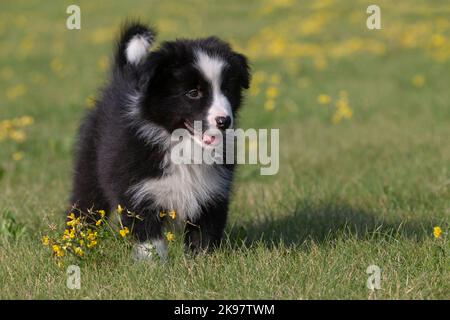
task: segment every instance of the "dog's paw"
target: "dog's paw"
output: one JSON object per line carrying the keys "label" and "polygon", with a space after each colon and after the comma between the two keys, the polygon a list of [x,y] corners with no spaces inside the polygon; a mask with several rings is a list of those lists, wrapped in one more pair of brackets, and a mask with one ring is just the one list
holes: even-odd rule
{"label": "dog's paw", "polygon": [[147,262],[159,259],[164,262],[168,261],[167,243],[163,240],[158,239],[158,240],[149,241],[138,243],[133,246],[132,253],[132,257],[134,261],[139,262]]}

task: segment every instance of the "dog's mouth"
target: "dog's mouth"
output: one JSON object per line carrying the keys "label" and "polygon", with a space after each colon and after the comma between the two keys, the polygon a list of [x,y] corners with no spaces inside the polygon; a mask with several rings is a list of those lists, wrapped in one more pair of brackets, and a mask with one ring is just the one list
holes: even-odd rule
{"label": "dog's mouth", "polygon": [[216,144],[219,140],[216,136],[205,133],[205,131],[197,130],[195,130],[193,125],[190,121],[186,120],[183,122],[184,126],[190,134],[194,141],[200,144],[201,145],[211,146]]}

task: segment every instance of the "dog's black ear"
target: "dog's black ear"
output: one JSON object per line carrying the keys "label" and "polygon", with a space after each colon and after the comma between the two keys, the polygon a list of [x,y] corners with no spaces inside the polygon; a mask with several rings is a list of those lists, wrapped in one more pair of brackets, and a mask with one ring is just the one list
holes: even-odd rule
{"label": "dog's black ear", "polygon": [[117,47],[115,57],[116,68],[123,70],[126,66],[135,67],[141,64],[147,57],[157,34],[153,29],[138,22],[127,22],[123,25],[120,37],[117,43]]}
{"label": "dog's black ear", "polygon": [[154,83],[158,75],[162,75],[168,62],[168,56],[162,52],[158,51],[159,52],[151,52],[145,61],[140,68],[141,72],[139,72],[138,79],[138,87],[141,91],[148,87],[150,83]]}
{"label": "dog's black ear", "polygon": [[239,53],[234,53],[234,60],[236,61],[236,65],[237,65],[240,83],[241,88],[246,89],[248,89],[250,85],[250,66],[249,66],[247,58],[243,55]]}

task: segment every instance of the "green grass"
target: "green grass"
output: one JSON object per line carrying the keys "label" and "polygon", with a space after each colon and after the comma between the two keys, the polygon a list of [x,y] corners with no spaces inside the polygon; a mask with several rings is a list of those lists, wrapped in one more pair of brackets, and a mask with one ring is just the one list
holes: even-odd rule
{"label": "green grass", "polygon": [[[218,1],[207,5],[198,1],[138,1],[111,4],[105,1],[79,1],[82,11],[82,30],[72,31],[65,30],[66,6],[74,2],[1,1],[0,13],[0,121],[27,115],[34,117],[34,124],[24,129],[28,137],[21,144],[6,138],[0,144],[0,298],[41,299],[107,298],[146,299],[248,298],[303,299],[333,298],[426,299],[448,299],[450,290],[449,250],[450,180],[450,106],[450,23],[450,6],[444,1],[419,1],[380,2],[383,30],[368,31],[365,24],[367,1],[341,1],[337,4],[322,1],[315,5],[307,1],[286,6],[272,6],[276,1]],[[63,210],[67,206],[72,166],[72,150],[79,121],[85,112],[86,100],[103,84],[107,71],[98,67],[100,58],[111,55],[112,40],[120,22],[131,15],[154,24],[160,31],[159,40],[215,34],[229,41],[251,58],[253,74],[264,72],[267,78],[248,94],[240,119],[243,128],[280,128],[280,172],[274,176],[260,176],[258,166],[240,166],[236,179],[224,247],[213,254],[193,258],[183,255],[180,240],[171,245],[169,263],[136,264],[130,258],[130,251],[122,242],[109,240],[100,255],[80,263],[82,275],[81,290],[67,290],[65,271],[58,268],[39,238],[49,232],[49,223],[63,228]],[[353,117],[334,124],[331,120],[336,110],[334,105],[342,89],[347,92]],[[366,268],[373,263],[382,269],[381,289],[373,293],[366,288]],[[272,112],[265,109],[265,90],[274,85],[280,90]],[[318,94],[329,94],[334,102],[327,106],[317,103]],[[24,85],[27,91],[14,99],[9,91],[17,85]],[[414,86],[411,81],[417,74],[425,77],[424,85]],[[440,226],[444,232],[440,239],[433,238],[433,226]],[[296,44],[315,46],[310,52],[304,46],[298,53],[289,46]],[[23,159],[14,162],[12,155],[23,151]],[[323,26],[310,27],[309,21],[323,21]],[[279,84],[270,84],[272,75],[280,76]],[[62,64],[62,70],[52,69],[55,59]],[[445,42],[433,41],[438,34]],[[363,44],[348,44],[349,39]]]}

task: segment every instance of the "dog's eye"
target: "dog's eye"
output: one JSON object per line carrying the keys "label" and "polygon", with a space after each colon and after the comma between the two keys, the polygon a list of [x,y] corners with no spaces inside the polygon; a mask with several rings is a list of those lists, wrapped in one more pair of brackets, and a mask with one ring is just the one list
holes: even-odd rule
{"label": "dog's eye", "polygon": [[189,91],[185,94],[188,98],[196,100],[201,98],[202,96],[202,92],[197,89],[193,89]]}

